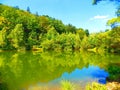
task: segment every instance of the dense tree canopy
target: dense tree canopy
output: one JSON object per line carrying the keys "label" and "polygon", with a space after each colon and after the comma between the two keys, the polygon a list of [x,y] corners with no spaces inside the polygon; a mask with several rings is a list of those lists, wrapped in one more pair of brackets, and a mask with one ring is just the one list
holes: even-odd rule
{"label": "dense tree canopy", "polygon": [[[74,46],[75,40],[73,40],[76,36],[75,37],[76,32],[80,31],[77,28],[71,24],[66,25],[60,20],[58,20],[54,18],[50,17],[46,15],[41,16],[32,14],[29,7],[27,7],[27,11],[20,10],[19,8],[6,6],[4,5],[0,5],[0,35],[1,33],[0,42],[1,42],[0,47],[3,49],[13,49],[18,50],[16,49],[24,48],[27,50],[29,50],[33,48],[34,46],[39,47],[43,47],[46,49],[54,49],[56,48],[63,49],[70,45],[71,45],[70,43],[72,43],[71,50],[72,49],[74,49],[76,47]],[[82,32],[78,32],[80,33],[85,33],[85,30],[82,29]],[[81,38],[84,36],[81,34],[82,36],[78,36]],[[73,41],[71,42],[72,39]],[[50,47],[47,47],[48,46]]]}
{"label": "dense tree canopy", "polygon": [[[112,19],[108,21],[107,25],[111,26],[112,28],[112,30],[106,30],[105,32],[101,32],[92,34],[90,34],[88,29],[78,28],[77,28],[71,24],[69,24],[65,25],[62,21],[48,16],[49,15],[44,15],[40,16],[37,14],[32,14],[29,7],[28,6],[27,11],[20,10],[19,8],[6,6],[1,4],[0,7],[0,49],[5,50],[36,50],[36,48],[41,48],[44,50],[66,51],[81,50],[85,50],[97,52],[102,53],[107,51],[108,52],[119,52],[120,50],[120,26],[119,28],[120,19],[119,15],[117,17]],[[101,0],[97,0],[96,3],[100,1],[103,1]],[[119,9],[116,13],[120,14],[119,13]]]}

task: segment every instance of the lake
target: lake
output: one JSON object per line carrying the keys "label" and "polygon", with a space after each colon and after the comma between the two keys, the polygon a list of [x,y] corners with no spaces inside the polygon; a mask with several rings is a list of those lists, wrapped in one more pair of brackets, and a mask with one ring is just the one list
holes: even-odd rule
{"label": "lake", "polygon": [[77,88],[84,88],[86,84],[93,82],[97,82],[103,84],[104,84],[108,81],[106,80],[112,81],[116,81],[120,79],[120,55],[108,54],[98,54],[86,52],[41,52],[43,53],[35,52],[17,52],[7,51],[5,52],[0,52],[0,87],[3,88],[5,89],[3,90],[58,90],[56,89],[60,90],[61,81],[63,80],[67,80],[75,84]]}

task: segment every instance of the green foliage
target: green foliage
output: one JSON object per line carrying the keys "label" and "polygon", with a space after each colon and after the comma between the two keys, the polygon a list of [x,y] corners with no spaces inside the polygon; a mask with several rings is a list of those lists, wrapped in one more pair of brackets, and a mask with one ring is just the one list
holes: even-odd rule
{"label": "green foliage", "polygon": [[52,40],[44,40],[46,41],[42,42],[42,44],[41,44],[44,49],[47,50],[54,50],[55,46],[54,48],[55,44],[54,46],[54,41]]}
{"label": "green foliage", "polygon": [[58,34],[54,27],[50,27],[48,30],[47,35],[46,36],[48,40],[55,39],[56,38]]}
{"label": "green foliage", "polygon": [[91,86],[89,83],[86,87],[86,90],[108,90],[106,86],[101,84],[99,84],[95,82],[93,82]]}
{"label": "green foliage", "polygon": [[80,44],[81,50],[85,50],[85,51],[89,48],[88,37],[85,36]]}
{"label": "green foliage", "polygon": [[62,87],[61,85],[62,89],[63,90],[75,90],[75,85],[69,81],[65,80],[62,80],[61,83]]}
{"label": "green foliage", "polygon": [[85,30],[86,36],[89,36],[89,30],[87,29]]}
{"label": "green foliage", "polygon": [[110,74],[109,78],[108,76],[108,81],[114,81],[119,82],[120,80],[120,68],[118,63],[118,65],[116,64],[113,64],[109,65],[109,66],[107,70]]}
{"label": "green foliage", "polygon": [[7,85],[4,83],[0,83],[0,90],[9,90]]}
{"label": "green foliage", "polygon": [[2,30],[2,28],[5,28],[3,27],[8,26],[9,22],[6,20],[7,19],[1,16],[0,17],[0,30]]}
{"label": "green foliage", "polygon": [[120,17],[115,17],[117,18],[113,18],[109,20],[108,19],[107,25],[111,26],[113,28],[118,26],[116,25],[120,23]]}
{"label": "green foliage", "polygon": [[78,34],[80,39],[82,40],[84,37],[85,35],[86,37],[86,32],[81,28],[77,30],[77,34]]}
{"label": "green foliage", "polygon": [[9,30],[8,28],[3,28],[0,33],[1,33],[1,41],[0,39],[1,43],[0,47],[5,50],[11,49],[10,50],[15,48],[13,47],[12,47],[10,42],[8,38],[7,37],[9,33],[8,34]]}
{"label": "green foliage", "polygon": [[0,48],[6,50],[12,50],[10,49],[19,50],[20,48],[24,48],[27,50],[31,50],[34,46],[43,48],[45,50],[65,51],[84,50],[91,50],[99,53],[110,52],[120,52],[120,28],[118,25],[116,28],[116,23],[117,25],[120,21],[120,17],[114,18],[108,21],[107,25],[114,26],[112,29],[113,30],[108,30],[104,32],[94,33],[96,34],[90,34],[88,30],[87,29],[85,30],[81,28],[77,28],[74,26],[70,24],[66,25],[60,20],[47,16],[43,15],[44,16],[35,15],[31,13],[29,7],[27,11],[24,11],[17,8],[13,8],[8,6],[2,5],[0,5]]}
{"label": "green foliage", "polygon": [[69,24],[67,25],[66,25],[65,29],[66,33],[76,33],[76,27],[70,24]]}
{"label": "green foliage", "polygon": [[42,45],[43,48],[47,49],[58,50],[59,49],[60,50],[71,51],[76,49],[77,50],[81,49],[80,48],[80,41],[78,33],[77,35],[75,34],[70,33],[68,34],[64,34],[64,33],[59,35],[59,33],[58,35],[55,31],[54,33],[50,31],[50,32],[47,33],[47,38],[48,36],[47,40],[44,40],[41,45]]}
{"label": "green foliage", "polygon": [[49,17],[50,23],[55,29],[59,34],[61,34],[65,32],[65,26],[62,22],[62,21],[52,18]]}
{"label": "green foliage", "polygon": [[4,36],[3,31],[4,30],[0,31],[0,46],[1,48],[4,44],[4,38],[3,34]]}
{"label": "green foliage", "polygon": [[24,35],[23,30],[22,24],[17,24],[15,27],[10,33],[7,38],[8,38],[11,43],[13,47],[18,48],[23,45],[24,40],[23,42],[23,35],[24,37],[23,33]]}

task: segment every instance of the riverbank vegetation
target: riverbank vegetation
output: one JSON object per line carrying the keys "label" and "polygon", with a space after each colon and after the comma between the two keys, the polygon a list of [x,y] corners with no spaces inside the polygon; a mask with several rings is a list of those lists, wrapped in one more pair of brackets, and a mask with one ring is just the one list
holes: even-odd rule
{"label": "riverbank vegetation", "polygon": [[27,11],[21,10],[20,11],[19,7],[11,7],[4,5],[1,4],[0,7],[0,49],[3,50],[38,50],[42,51],[46,50],[65,51],[73,51],[78,50],[76,51],[84,50],[97,52],[101,53],[106,52],[120,52],[120,27],[115,25],[117,24],[116,23],[120,21],[120,17],[114,18],[108,21],[107,25],[114,26],[111,30],[106,30],[101,32],[93,33],[91,33],[90,35],[89,30],[81,28],[77,28],[71,24],[66,25],[60,20],[50,17],[47,15],[45,15],[39,16],[38,13],[34,14],[31,13],[29,7],[28,7]]}

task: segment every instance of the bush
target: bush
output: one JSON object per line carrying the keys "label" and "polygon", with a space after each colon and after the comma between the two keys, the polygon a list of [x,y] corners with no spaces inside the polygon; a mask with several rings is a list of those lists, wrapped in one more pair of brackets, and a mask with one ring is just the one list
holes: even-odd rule
{"label": "bush", "polygon": [[104,85],[94,82],[93,81],[92,85],[88,84],[86,87],[86,90],[107,90],[107,87]]}
{"label": "bush", "polygon": [[63,80],[61,81],[62,89],[63,90],[75,90],[75,85],[69,81],[67,80]]}

